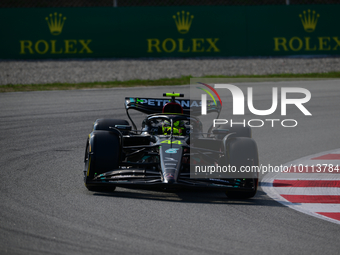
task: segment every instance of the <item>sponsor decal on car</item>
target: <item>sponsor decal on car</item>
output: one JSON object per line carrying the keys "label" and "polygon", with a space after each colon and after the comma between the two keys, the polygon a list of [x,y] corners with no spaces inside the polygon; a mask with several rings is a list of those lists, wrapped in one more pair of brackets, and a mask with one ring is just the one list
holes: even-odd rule
{"label": "sponsor decal on car", "polygon": [[178,153],[176,152],[180,149],[178,148],[170,148],[172,149],[168,149],[164,152],[167,153],[173,154]]}
{"label": "sponsor decal on car", "polygon": [[169,140],[165,140],[160,143],[174,144],[180,144],[178,145],[182,144],[182,142],[178,140],[173,141]]}

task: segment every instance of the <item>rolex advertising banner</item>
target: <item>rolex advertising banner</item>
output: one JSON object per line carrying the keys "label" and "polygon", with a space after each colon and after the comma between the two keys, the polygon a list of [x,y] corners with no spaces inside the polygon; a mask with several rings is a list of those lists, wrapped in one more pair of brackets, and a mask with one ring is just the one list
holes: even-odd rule
{"label": "rolex advertising banner", "polygon": [[207,6],[185,7],[134,7],[110,8],[106,7],[86,8],[32,8],[18,9],[6,8],[0,9],[0,30],[2,39],[0,43],[0,59],[41,59],[64,58],[92,58],[187,57],[222,57],[316,55],[340,55],[340,20],[338,16],[340,5],[300,5],[298,6]]}
{"label": "rolex advertising banner", "polygon": [[306,55],[340,55],[340,20],[338,17],[340,9],[340,5],[301,5],[299,6],[262,6],[247,8],[247,51],[246,55],[253,56],[273,56]]}

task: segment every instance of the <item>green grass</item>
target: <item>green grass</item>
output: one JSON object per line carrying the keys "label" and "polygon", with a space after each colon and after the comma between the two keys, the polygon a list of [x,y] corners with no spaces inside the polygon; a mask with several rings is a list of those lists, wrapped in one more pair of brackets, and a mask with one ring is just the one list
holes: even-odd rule
{"label": "green grass", "polygon": [[[37,91],[60,90],[89,89],[105,88],[124,87],[147,86],[177,85],[190,84],[190,78],[195,78],[191,76],[183,76],[180,78],[168,78],[153,80],[139,80],[119,81],[99,82],[77,83],[61,83],[39,84],[30,84],[0,85],[0,92],[7,92],[30,91]],[[217,76],[205,76],[200,78],[340,78],[340,72],[330,72],[328,73],[319,73],[297,74],[282,74],[260,75],[248,75],[226,76],[221,75]]]}

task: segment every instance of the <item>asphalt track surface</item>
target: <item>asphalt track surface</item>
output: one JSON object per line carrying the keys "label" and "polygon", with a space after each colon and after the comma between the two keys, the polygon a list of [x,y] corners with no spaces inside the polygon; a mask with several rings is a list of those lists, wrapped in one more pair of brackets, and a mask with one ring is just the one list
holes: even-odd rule
{"label": "asphalt track surface", "polygon": [[[123,103],[125,96],[158,97],[164,92],[187,92],[188,86],[175,87],[165,87],[37,92],[11,93],[0,94],[0,126],[1,132],[0,163],[0,254],[211,254],[338,254],[340,247],[340,226],[290,209],[272,200],[260,189],[255,198],[248,200],[230,200],[222,192],[199,192],[183,191],[172,193],[123,189],[118,187],[114,193],[94,193],[87,191],[83,183],[83,162],[85,142],[94,121],[98,118],[126,118]],[[253,128],[253,136],[259,147],[260,163],[278,165],[308,155],[340,147],[339,127],[340,123],[340,81],[323,81],[280,83],[279,86],[292,86],[309,88],[313,98],[305,106],[314,116],[306,117],[295,107],[288,107],[288,116],[277,115],[272,117],[296,119],[300,122],[296,128],[271,127]],[[258,83],[254,85],[255,108],[266,109],[270,107],[272,99],[264,96],[272,87],[274,83]],[[231,98],[227,93],[221,96],[227,101]],[[137,124],[142,120],[142,115],[136,115]]]}

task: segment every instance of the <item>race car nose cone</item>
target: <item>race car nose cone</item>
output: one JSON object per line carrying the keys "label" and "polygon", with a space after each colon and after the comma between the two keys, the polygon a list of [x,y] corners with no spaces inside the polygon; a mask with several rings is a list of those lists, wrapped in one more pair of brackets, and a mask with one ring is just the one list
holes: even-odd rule
{"label": "race car nose cone", "polygon": [[164,174],[164,180],[163,182],[168,184],[172,184],[175,183],[175,173],[171,172],[168,172]]}
{"label": "race car nose cone", "polygon": [[167,182],[168,184],[172,184],[176,181],[173,179],[168,179]]}

